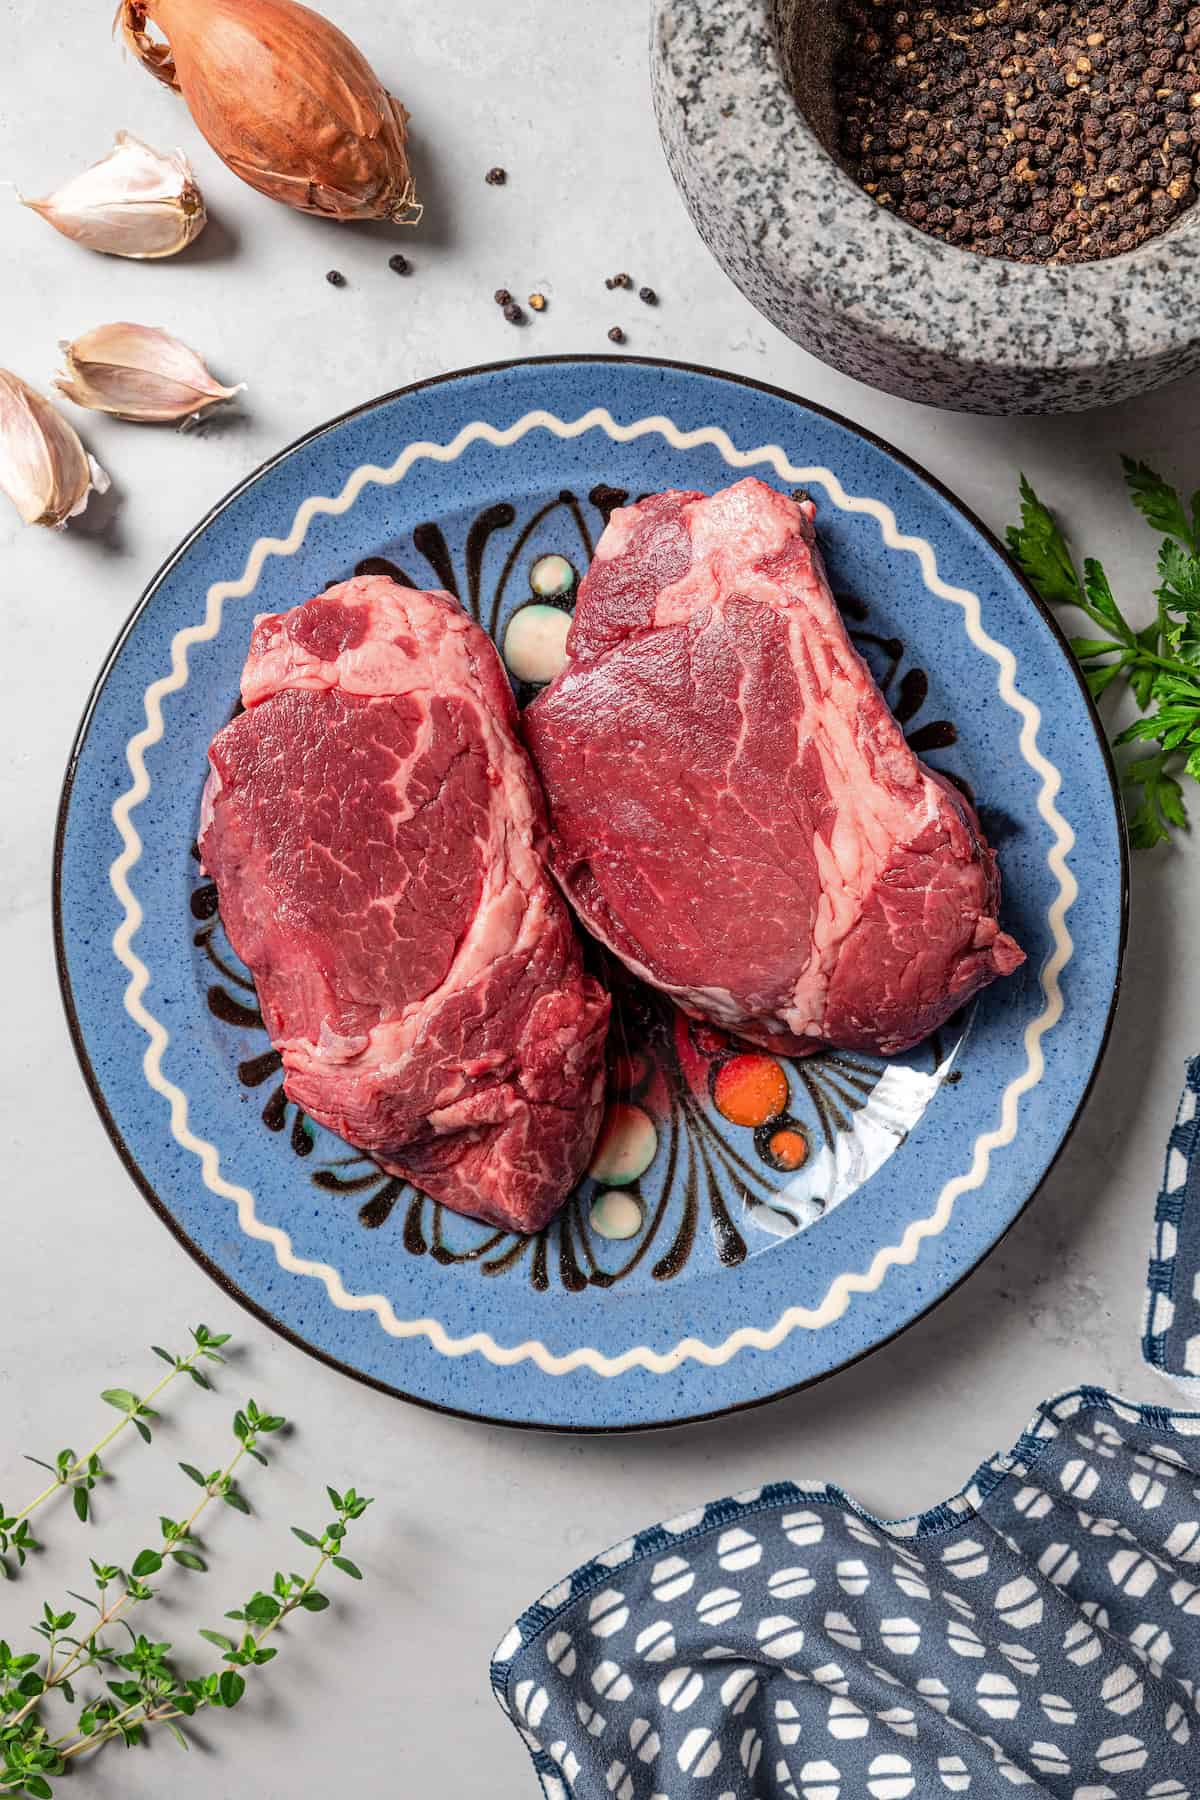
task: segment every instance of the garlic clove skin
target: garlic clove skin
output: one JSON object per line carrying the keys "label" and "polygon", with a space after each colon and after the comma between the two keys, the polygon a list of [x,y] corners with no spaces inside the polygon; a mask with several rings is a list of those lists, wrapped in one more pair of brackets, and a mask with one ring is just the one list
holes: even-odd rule
{"label": "garlic clove skin", "polygon": [[204,202],[183,152],[161,153],[128,132],[119,132],[110,154],[42,199],[22,199],[22,203],[42,216],[60,233],[94,251],[136,259],[156,259],[172,256],[194,241],[208,221]]}
{"label": "garlic clove skin", "polygon": [[76,432],[51,403],[12,372],[0,369],[0,489],[8,496],[25,523],[60,527],[84,510],[91,492],[104,493],[110,485],[108,476],[86,452]]}
{"label": "garlic clove skin", "polygon": [[69,343],[60,344],[66,366],[55,376],[55,387],[78,405],[136,422],[165,423],[192,419],[241,392],[245,383],[228,388],[215,381],[200,358],[184,344],[163,330],[125,321],[100,326]]}

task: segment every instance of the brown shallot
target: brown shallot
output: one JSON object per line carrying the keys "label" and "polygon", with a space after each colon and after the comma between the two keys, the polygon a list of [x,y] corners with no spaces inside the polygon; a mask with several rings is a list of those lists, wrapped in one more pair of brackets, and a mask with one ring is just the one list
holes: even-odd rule
{"label": "brown shallot", "polygon": [[381,218],[413,223],[421,215],[407,156],[407,111],[383,86],[359,49],[328,20],[294,0],[121,0],[116,20],[128,46],[151,74],[181,93],[200,131],[227,166],[259,192],[304,211],[341,219]]}

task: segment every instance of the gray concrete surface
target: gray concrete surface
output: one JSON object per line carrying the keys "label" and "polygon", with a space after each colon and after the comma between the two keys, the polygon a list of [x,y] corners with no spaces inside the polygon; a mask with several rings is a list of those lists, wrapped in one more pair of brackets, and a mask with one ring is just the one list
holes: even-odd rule
{"label": "gray concrete surface", "polygon": [[[1082,1127],[1036,1205],[975,1277],[899,1343],[815,1391],[725,1422],[666,1435],[598,1441],[521,1436],[430,1415],[357,1387],[273,1337],[223,1299],[150,1214],[118,1163],[82,1086],[59,1007],[50,930],[50,859],[58,787],[77,718],[104,653],[147,578],[199,516],[261,459],[324,418],[405,380],[517,352],[602,350],[613,310],[602,276],[623,266],[661,291],[658,311],[629,310],[629,350],[677,356],[771,380],[843,410],[921,459],[996,527],[1011,517],[1019,467],[1065,510],[1135,608],[1147,608],[1150,539],[1123,501],[1117,452],[1145,455],[1192,485],[1200,479],[1200,416],[1195,385],[1087,418],[994,420],[949,416],[876,394],[808,359],[755,314],[705,254],[662,164],[648,100],[644,0],[546,5],[469,0],[393,9],[337,0],[336,12],[412,110],[428,222],[403,243],[415,270],[406,282],[386,271],[392,235],[305,219],[263,202],[216,164],[177,99],[123,60],[109,41],[107,6],[6,0],[0,61],[0,175],[37,194],[101,154],[119,127],[190,151],[214,217],[206,237],[179,262],[140,266],[82,253],[1,194],[0,363],[45,384],[59,339],[114,317],[167,325],[250,389],[238,411],[185,439],[113,421],[80,421],[115,482],[115,499],[64,536],[22,528],[0,505],[0,567],[5,645],[0,677],[0,962],[5,987],[0,1073],[4,1192],[0,1255],[0,1498],[32,1492],[22,1451],[44,1454],[99,1428],[99,1387],[147,1382],[149,1342],[172,1342],[197,1318],[235,1331],[243,1348],[216,1401],[191,1391],[173,1404],[159,1443],[122,1445],[90,1535],[61,1512],[44,1520],[50,1551],[20,1584],[0,1591],[0,1635],[14,1640],[45,1599],[78,1584],[86,1552],[127,1556],[183,1497],[173,1459],[216,1460],[235,1401],[249,1391],[299,1422],[273,1467],[250,1482],[258,1523],[224,1513],[209,1536],[214,1573],[174,1592],[161,1631],[184,1642],[274,1568],[291,1523],[321,1516],[322,1483],[352,1481],[378,1497],[357,1542],[368,1581],[339,1587],[337,1611],[305,1620],[240,1714],[208,1721],[190,1758],[169,1744],[96,1765],[90,1790],[103,1799],[451,1795],[457,1800],[518,1800],[536,1790],[522,1747],[488,1695],[487,1656],[516,1612],[574,1563],[634,1528],[720,1494],[779,1476],[836,1478],[872,1507],[899,1513],[936,1501],[1020,1431],[1039,1398],[1087,1378],[1140,1397],[1170,1398],[1141,1366],[1136,1345],[1152,1198],[1185,1055],[1198,1041],[1197,849],[1137,857],[1126,991],[1107,1064]],[[519,335],[490,300],[498,284],[550,294],[551,309]],[[500,192],[481,179],[494,161],[511,171]],[[337,292],[322,277],[336,263],[350,282]]]}

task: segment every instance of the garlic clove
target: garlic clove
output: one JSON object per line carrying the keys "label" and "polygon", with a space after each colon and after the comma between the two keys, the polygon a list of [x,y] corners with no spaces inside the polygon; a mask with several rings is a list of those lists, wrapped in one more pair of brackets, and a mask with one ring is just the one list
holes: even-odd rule
{"label": "garlic clove", "polygon": [[235,396],[246,384],[226,388],[215,381],[200,358],[184,344],[161,329],[118,321],[95,328],[72,342],[60,344],[67,365],[55,378],[55,387],[78,405],[138,422],[169,422],[190,419]]}
{"label": "garlic clove", "polygon": [[139,259],[155,259],[174,255],[195,239],[208,221],[204,202],[183,152],[161,153],[128,132],[119,132],[110,154],[46,197],[22,201],[67,237],[99,252]]}
{"label": "garlic clove", "polygon": [[89,457],[74,429],[52,404],[13,373],[0,369],[0,488],[9,498],[25,523],[61,526],[85,509],[90,492],[104,493],[110,484],[106,473]]}

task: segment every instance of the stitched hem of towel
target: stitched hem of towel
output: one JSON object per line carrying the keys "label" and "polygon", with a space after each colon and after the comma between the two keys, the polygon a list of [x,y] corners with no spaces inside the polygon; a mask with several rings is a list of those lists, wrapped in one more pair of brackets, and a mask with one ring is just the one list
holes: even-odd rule
{"label": "stitched hem of towel", "polygon": [[[538,1639],[567,1608],[612,1579],[615,1573],[747,1517],[785,1505],[827,1505],[852,1512],[867,1525],[900,1544],[936,1537],[975,1517],[997,1488],[1009,1478],[1027,1479],[1064,1424],[1088,1413],[1115,1417],[1166,1435],[1200,1437],[1200,1412],[1129,1402],[1098,1387],[1083,1386],[1044,1401],[1011,1450],[987,1459],[960,1491],[932,1508],[897,1519],[880,1519],[837,1485],[780,1482],[714,1502],[626,1538],[570,1574],[525,1610],[498,1646],[490,1667],[491,1686],[501,1708],[513,1722],[530,1752],[546,1800],[558,1800],[569,1793],[556,1766],[516,1720],[506,1692],[513,1663],[518,1654]],[[1200,1078],[1199,1058],[1193,1066]]]}
{"label": "stitched hem of towel", "polygon": [[[1157,1199],[1143,1315],[1142,1351],[1146,1361],[1154,1370],[1194,1394],[1200,1390],[1200,1294],[1196,1293],[1197,1269],[1188,1270],[1179,1246],[1184,1220],[1200,1211],[1200,1060],[1199,1056],[1187,1062],[1185,1086],[1166,1152],[1162,1185]],[[1190,1272],[1193,1291],[1181,1291]],[[1195,1324],[1195,1333],[1187,1334],[1187,1323]],[[1191,1309],[1191,1320],[1182,1313],[1184,1306]]]}

